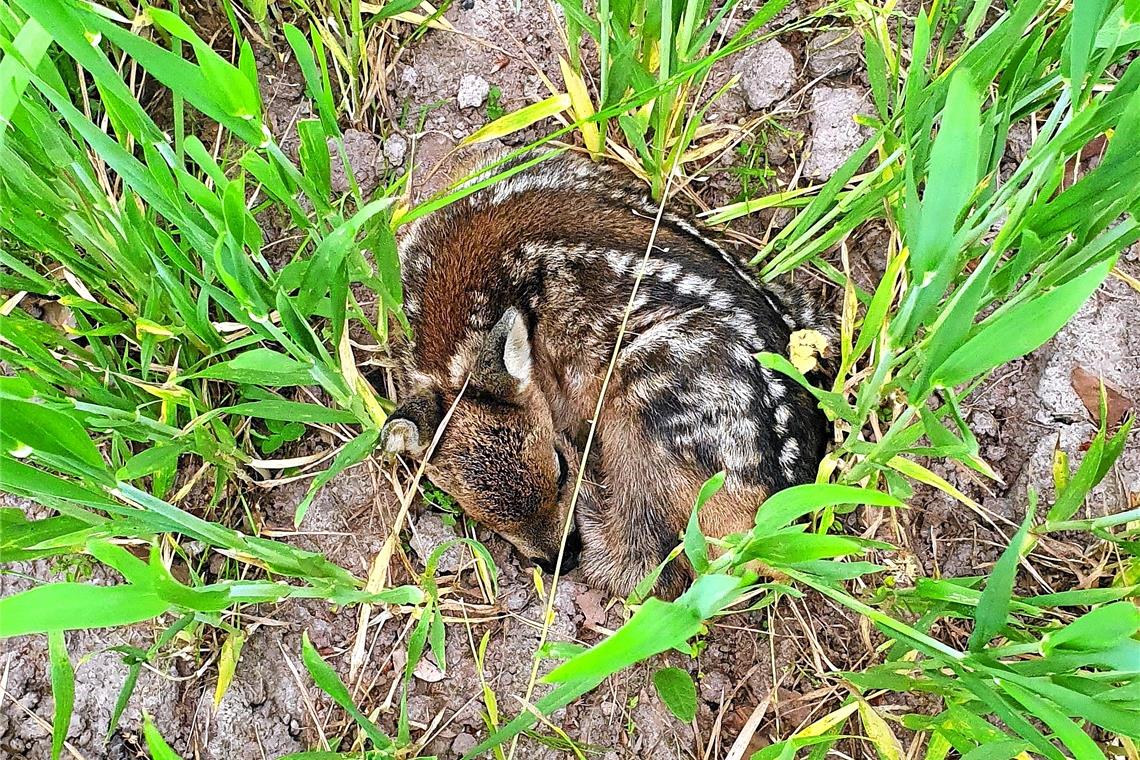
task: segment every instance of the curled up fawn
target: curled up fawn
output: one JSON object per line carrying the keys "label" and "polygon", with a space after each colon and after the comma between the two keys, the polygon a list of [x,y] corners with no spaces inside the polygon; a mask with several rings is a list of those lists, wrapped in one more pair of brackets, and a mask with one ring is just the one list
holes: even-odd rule
{"label": "curled up fawn", "polygon": [[[790,335],[799,328],[831,332],[826,319],[792,288],[764,286],[692,224],[665,213],[614,170],[563,154],[514,174],[412,223],[400,243],[406,313],[415,338],[401,348],[400,403],[383,428],[382,445],[386,451],[423,458],[447,412],[451,413],[425,468],[433,483],[452,494],[466,513],[507,538],[523,555],[550,572],[559,555],[580,459],[581,432],[594,416],[604,379],[610,374],[574,516],[576,526],[563,551],[563,572],[579,564],[587,582],[624,596],[677,545],[700,486],[718,470],[728,473],[724,487],[699,513],[702,531],[716,537],[751,528],[760,502],[778,489],[813,480],[827,438],[826,420],[806,390],[755,361],[757,352],[787,353]],[[656,593],[673,597],[685,587],[691,570],[675,560],[660,574]],[[608,372],[620,331],[620,348]]]}

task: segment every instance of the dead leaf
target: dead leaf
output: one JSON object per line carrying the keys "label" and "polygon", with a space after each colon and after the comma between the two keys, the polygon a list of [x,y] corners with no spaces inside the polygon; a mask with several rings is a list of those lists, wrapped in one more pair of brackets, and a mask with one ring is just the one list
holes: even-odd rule
{"label": "dead leaf", "polygon": [[74,333],[77,326],[75,318],[71,310],[58,301],[44,301],[41,303],[42,315],[42,320],[66,332]]}
{"label": "dead leaf", "polygon": [[588,589],[577,595],[575,600],[577,605],[584,617],[584,627],[593,628],[604,625],[607,617],[606,604],[608,597],[596,589]]}
{"label": "dead leaf", "polygon": [[[1079,366],[1074,366],[1071,375],[1071,383],[1073,388],[1094,420],[1099,418],[1100,390],[1101,378]],[[1117,427],[1126,415],[1133,407],[1133,401],[1125,396],[1119,387],[1108,381],[1104,381],[1107,400],[1107,424],[1110,429]]]}
{"label": "dead leaf", "polygon": [[828,347],[828,341],[820,332],[810,329],[793,331],[789,339],[788,353],[791,363],[802,373],[809,373],[818,366],[818,359],[826,354]]}
{"label": "dead leaf", "polygon": [[429,683],[434,683],[442,680],[446,676],[441,669],[430,659],[431,655],[426,655],[419,660],[414,669],[413,673],[416,678]]}

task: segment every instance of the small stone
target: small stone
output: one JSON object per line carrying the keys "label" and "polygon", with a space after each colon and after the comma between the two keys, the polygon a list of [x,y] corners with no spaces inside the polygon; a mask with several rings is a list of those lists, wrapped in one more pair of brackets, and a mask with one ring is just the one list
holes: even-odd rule
{"label": "small stone", "polygon": [[465,74],[460,82],[457,94],[457,100],[459,108],[472,108],[481,106],[485,102],[490,90],[490,84],[482,77],[472,74]]}
{"label": "small stone", "polygon": [[999,431],[999,426],[997,421],[993,414],[987,411],[981,410],[977,410],[971,416],[971,426],[974,433],[979,435],[990,436],[996,436]]}
{"label": "small stone", "polygon": [[410,88],[414,88],[418,82],[418,72],[413,66],[408,66],[403,69],[401,76],[401,80],[403,84]]}
{"label": "small stone", "polygon": [[811,113],[812,132],[810,153],[805,166],[805,175],[814,178],[829,178],[868,137],[868,129],[856,123],[855,116],[870,111],[864,92],[854,87],[841,88],[819,87],[812,92]]}
{"label": "small stone", "polygon": [[790,92],[795,80],[795,59],[785,47],[775,40],[770,40],[754,46],[743,54],[735,67],[735,71],[741,75],[739,86],[743,91],[749,108],[753,110],[763,110],[780,100]]}
{"label": "small stone", "polygon": [[513,612],[517,612],[525,608],[531,601],[529,592],[525,588],[521,588],[507,595],[505,601],[507,608]]}
{"label": "small stone", "polygon": [[807,69],[809,74],[814,77],[832,76],[847,73],[856,68],[860,61],[861,47],[861,40],[851,29],[836,29],[818,35],[809,40],[807,46]]}
{"label": "small stone", "polygon": [[389,164],[393,166],[399,166],[403,164],[406,156],[408,145],[407,139],[400,135],[393,135],[384,142],[384,154]]}
{"label": "small stone", "polygon": [[451,745],[451,749],[456,757],[460,757],[464,755],[477,745],[477,739],[469,733],[462,733],[457,735]]}

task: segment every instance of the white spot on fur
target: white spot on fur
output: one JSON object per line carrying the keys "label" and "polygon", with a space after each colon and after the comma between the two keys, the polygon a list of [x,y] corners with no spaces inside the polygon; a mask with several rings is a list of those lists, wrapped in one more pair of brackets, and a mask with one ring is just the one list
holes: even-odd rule
{"label": "white spot on fur", "polygon": [[705,295],[709,293],[715,285],[715,281],[710,279],[691,274],[686,274],[680,281],[677,286],[677,290],[682,293],[688,295]]}
{"label": "white spot on fur", "polygon": [[707,350],[712,339],[709,333],[683,336],[670,342],[670,351],[673,358],[679,362],[687,362],[692,359],[703,354]]}
{"label": "white spot on fur", "polygon": [[779,457],[779,460],[786,476],[791,477],[793,473],[793,466],[798,461],[799,451],[799,445],[797,440],[789,437],[786,441]]}
{"label": "white spot on fur", "polygon": [[732,357],[740,364],[747,367],[755,366],[756,362],[754,352],[740,344],[734,344],[731,349]]}
{"label": "white spot on fur", "polygon": [[779,400],[784,396],[786,390],[784,385],[774,374],[769,368],[761,366],[761,374],[765,382],[765,389],[773,400]]}
{"label": "white spot on fur", "polygon": [[658,278],[665,282],[672,282],[683,272],[681,265],[675,262],[666,261],[662,263],[659,271],[657,274]]}
{"label": "white spot on fur", "polygon": [[787,426],[791,417],[791,407],[787,405],[781,405],[776,408],[774,415],[776,424],[775,428],[778,434],[782,435],[787,432]]}
{"label": "white spot on fur", "polygon": [[755,341],[756,335],[756,325],[754,319],[746,312],[740,309],[733,310],[729,317],[729,323],[738,334],[748,342],[756,342],[760,350],[763,350],[763,344]]}
{"label": "white spot on fur", "polygon": [[398,245],[398,254],[401,264],[416,245],[419,237],[422,224],[422,220],[418,220],[409,225]]}
{"label": "white spot on fur", "polygon": [[449,378],[453,387],[460,387],[465,382],[473,367],[480,347],[485,337],[484,335],[468,335],[464,341],[458,345],[449,362]]}
{"label": "white spot on fur", "polygon": [[652,325],[631,339],[622,350],[622,362],[633,355],[679,341],[682,335],[676,322],[664,321]]}
{"label": "white spot on fur", "polygon": [[624,275],[630,268],[632,261],[632,255],[628,252],[616,250],[608,250],[605,254],[605,260],[607,265],[618,275]]}
{"label": "white spot on fur", "polygon": [[734,471],[741,470],[753,464],[756,460],[755,451],[751,446],[741,445],[730,445],[722,447],[722,457],[725,468],[730,471]]}
{"label": "white spot on fur", "polygon": [[727,311],[733,308],[733,299],[729,294],[723,291],[718,290],[713,292],[709,296],[708,301],[711,306],[719,310]]}
{"label": "white spot on fur", "polygon": [[[597,176],[596,171],[588,164],[576,162],[563,162],[555,164],[540,165],[496,183],[491,199],[492,204],[500,204],[512,196],[531,191],[548,190],[581,190],[583,181]],[[491,171],[500,172],[503,167],[498,167],[485,174],[489,176]]]}
{"label": "white spot on fur", "polygon": [[410,370],[407,375],[407,379],[412,388],[412,395],[427,386],[431,385],[433,378],[428,374],[418,370]]}
{"label": "white spot on fur", "polygon": [[668,388],[672,380],[666,373],[659,373],[640,378],[629,385],[628,390],[629,395],[643,403],[651,403],[656,399],[660,392]]}
{"label": "white spot on fur", "polygon": [[455,386],[461,386],[468,373],[471,362],[470,356],[461,351],[453,355],[449,363],[449,371],[451,383]]}
{"label": "white spot on fur", "polygon": [[642,278],[653,275],[661,268],[661,261],[653,258],[646,260],[644,258],[638,262],[634,268],[634,276]]}

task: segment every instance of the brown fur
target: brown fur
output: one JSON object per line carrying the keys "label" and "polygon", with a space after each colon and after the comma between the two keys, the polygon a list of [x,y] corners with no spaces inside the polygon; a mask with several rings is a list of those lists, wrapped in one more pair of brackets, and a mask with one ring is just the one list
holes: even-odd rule
{"label": "brown fur", "polygon": [[[434,482],[454,495],[466,512],[508,538],[526,556],[549,569],[559,554],[580,455],[581,435],[593,413],[640,262],[654,230],[654,206],[608,171],[581,160],[558,157],[416,221],[401,242],[407,312],[416,340],[404,350],[400,388],[405,398],[385,428],[384,447],[422,457],[447,408],[456,406],[426,469]],[[808,393],[758,366],[750,356],[759,350],[784,351],[793,328],[831,329],[790,291],[773,292],[760,287],[727,255],[681,219],[669,215],[659,227],[607,393],[577,509],[584,577],[616,594],[625,595],[675,547],[701,484],[719,469],[729,472],[725,488],[705,506],[699,518],[706,535],[719,536],[749,529],[759,503],[772,491],[811,478],[824,446],[824,420]],[[674,561],[660,577],[658,593],[675,596],[684,586],[689,571]]]}

